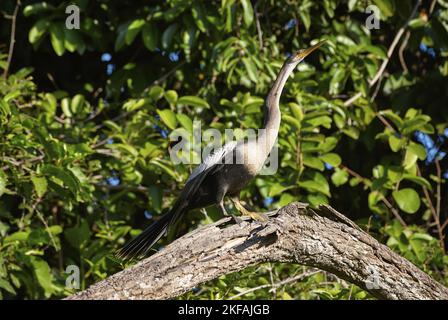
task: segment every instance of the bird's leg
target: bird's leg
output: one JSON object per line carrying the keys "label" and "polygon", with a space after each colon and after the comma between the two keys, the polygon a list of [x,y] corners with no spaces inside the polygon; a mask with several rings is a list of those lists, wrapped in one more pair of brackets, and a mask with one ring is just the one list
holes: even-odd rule
{"label": "bird's leg", "polygon": [[236,208],[242,215],[246,215],[250,217],[254,220],[261,221],[263,222],[268,221],[268,217],[265,213],[257,212],[253,212],[248,210],[241,204],[239,199],[236,196],[235,198],[231,198]]}
{"label": "bird's leg", "polygon": [[[224,201],[225,200],[221,199],[218,204],[218,206],[220,209],[223,215],[226,217],[230,216],[226,209],[224,205]],[[235,216],[232,216],[233,220],[238,224],[242,223],[242,221],[239,217]]]}

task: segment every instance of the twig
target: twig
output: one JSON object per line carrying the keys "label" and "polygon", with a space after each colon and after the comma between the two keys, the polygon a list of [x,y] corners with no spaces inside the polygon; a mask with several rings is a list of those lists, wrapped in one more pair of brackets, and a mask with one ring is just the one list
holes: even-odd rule
{"label": "twig", "polygon": [[[436,198],[436,215],[435,215],[437,227],[438,230],[440,243],[443,251],[445,254],[445,249],[443,228],[440,223],[441,203],[441,169],[440,164],[438,159],[435,159],[436,172],[437,176]],[[445,222],[444,226],[447,223]]]}
{"label": "twig", "polygon": [[382,82],[383,77],[381,77],[377,83],[373,94],[372,95],[371,99],[370,97],[370,102],[373,102],[376,98],[380,90]]}
{"label": "twig", "polygon": [[18,11],[21,4],[20,0],[17,0],[15,8],[12,16],[11,17],[11,28],[10,43],[9,47],[8,56],[5,69],[3,75],[3,76],[6,80],[7,74],[8,76],[9,69],[12,59],[14,48],[15,43],[16,23]]}
{"label": "twig", "polygon": [[444,223],[441,228],[442,228],[442,232],[448,225],[448,218]]}
{"label": "twig", "polygon": [[346,166],[342,164],[339,167],[345,170],[351,175],[359,179],[364,182],[366,181],[364,180],[368,180],[367,179],[363,177],[359,174]]}
{"label": "twig", "polygon": [[[429,194],[428,189],[424,186],[422,186],[423,191],[426,199],[427,199],[431,213],[432,213],[434,220],[436,223],[437,225],[437,215],[436,210],[434,206],[431,198]],[[417,166],[417,172],[418,176],[422,176],[421,173],[419,166]]]}
{"label": "twig", "polygon": [[438,159],[435,159],[436,172],[437,176],[437,180],[436,197],[436,209],[437,217],[440,218],[441,202],[441,170],[440,163]]}
{"label": "twig", "polygon": [[376,116],[387,128],[388,128],[394,133],[396,133],[396,131],[394,127],[379,113],[377,111]]}
{"label": "twig", "polygon": [[242,292],[229,298],[228,299],[228,300],[232,300],[252,292],[262,289],[266,288],[270,288],[275,289],[283,285],[285,285],[302,279],[313,275],[317,273],[322,272],[318,270],[316,271],[312,271],[303,273],[293,277],[288,278],[282,281],[272,284],[266,284],[255,287]]}
{"label": "twig", "polygon": [[[412,20],[416,13],[418,8],[421,3],[421,0],[417,0],[417,1],[413,9],[411,14],[403,26],[399,29],[392,42],[387,52],[387,58],[383,62],[379,69],[373,78],[369,82],[369,88],[373,87],[383,75],[383,74],[394,51],[410,21]],[[362,96],[362,92],[359,92],[353,96],[349,99],[344,102],[344,106],[349,106]]]}
{"label": "twig", "polygon": [[275,286],[273,274],[272,269],[272,265],[273,264],[269,263],[269,270],[270,280],[272,287],[272,289],[268,291],[272,291],[273,295],[274,300],[277,296],[277,288]]}
{"label": "twig", "polygon": [[387,199],[387,198],[383,196],[382,195],[381,200],[389,209],[393,214],[398,221],[406,228],[407,228],[407,224],[404,221],[399,214],[399,213]]}
{"label": "twig", "polygon": [[433,0],[430,6],[429,13],[429,15],[431,15],[434,9],[437,2],[437,0]]}
{"label": "twig", "polygon": [[[26,159],[21,161],[16,161],[12,158],[10,159],[6,159],[13,165],[19,167],[23,165],[23,164],[27,162],[27,160]],[[40,155],[42,156],[38,156],[29,160],[30,163],[33,163],[41,161],[44,157],[44,155]],[[6,165],[2,167],[2,170],[5,171],[9,169],[11,167],[8,165]],[[25,168],[24,166],[23,168]]]}
{"label": "twig", "polygon": [[263,34],[260,23],[259,19],[259,15],[258,10],[259,2],[257,2],[254,7],[255,14],[255,18],[257,31],[259,43],[260,49],[264,48],[263,47]]}
{"label": "twig", "polygon": [[404,51],[408,43],[408,41],[410,37],[410,31],[407,31],[404,38],[402,43],[399,49],[398,54],[401,66],[402,66],[404,73],[405,74],[407,74],[409,72],[404,58]]}
{"label": "twig", "polygon": [[144,194],[147,194],[148,190],[148,188],[140,185],[138,186],[120,185],[116,185],[98,184],[93,184],[97,187],[110,190],[120,190],[135,191],[140,192]]}

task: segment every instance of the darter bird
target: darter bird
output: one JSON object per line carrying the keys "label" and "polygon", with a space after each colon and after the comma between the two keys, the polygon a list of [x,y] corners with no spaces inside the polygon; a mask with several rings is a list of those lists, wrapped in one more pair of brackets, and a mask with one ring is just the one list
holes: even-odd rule
{"label": "darter bird", "polygon": [[[264,124],[258,135],[257,139],[250,140],[233,141],[228,143],[205,158],[203,162],[192,172],[179,196],[170,210],[117,252],[118,257],[124,259],[140,258],[146,256],[151,248],[168,230],[177,220],[190,210],[206,207],[215,204],[219,207],[223,214],[227,216],[228,214],[224,205],[224,196],[230,196],[236,208],[241,214],[250,216],[254,220],[267,221],[267,217],[264,213],[251,212],[244,208],[238,200],[239,192],[260,172],[274,145],[278,135],[281,119],[279,104],[281,94],[288,78],[297,65],[307,56],[322,45],[326,41],[322,41],[306,49],[300,50],[288,58],[283,65],[266,98]],[[240,158],[242,161],[233,161]]]}

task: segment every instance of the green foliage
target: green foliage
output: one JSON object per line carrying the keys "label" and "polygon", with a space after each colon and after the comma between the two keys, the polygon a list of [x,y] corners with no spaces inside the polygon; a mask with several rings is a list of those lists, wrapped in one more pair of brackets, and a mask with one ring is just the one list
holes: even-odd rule
{"label": "green foliage", "polygon": [[[148,224],[147,217],[161,214],[169,208],[195,165],[172,163],[169,153],[174,143],[169,138],[178,132],[192,143],[193,121],[201,120],[202,129],[253,129],[261,125],[264,99],[287,54],[326,38],[327,44],[307,58],[288,81],[281,100],[282,122],[279,137],[279,169],[275,175],[260,176],[240,194],[250,206],[262,210],[277,208],[298,200],[315,206],[327,202],[356,221],[378,239],[443,283],[448,284],[448,256],[444,253],[447,213],[446,180],[446,141],[448,89],[447,82],[448,4],[443,0],[437,2],[431,15],[428,3],[421,4],[409,27],[409,37],[401,58],[394,52],[381,79],[373,88],[370,83],[380,69],[393,38],[412,12],[412,2],[392,0],[364,1],[312,0],[296,1],[202,0],[134,1],[130,4],[107,1],[23,1],[15,37],[17,42],[8,76],[0,79],[0,298],[59,298],[74,292],[65,287],[67,265],[80,267],[81,289],[124,268],[112,253]],[[190,299],[227,298],[260,287],[237,298],[248,299],[371,299],[367,293],[324,272],[307,275],[311,269],[287,264],[265,264],[216,279],[183,296]],[[179,223],[177,235],[219,218],[217,209],[207,208],[208,218],[194,211]],[[365,29],[365,6],[372,2],[380,8],[382,20],[380,30]],[[81,30],[65,29],[65,7],[73,2],[81,9]],[[0,20],[0,43],[9,43],[11,20]],[[0,45],[0,69],[7,69],[7,48]],[[0,11],[11,13],[16,1],[1,1]],[[198,162],[202,156],[195,150],[180,157]],[[302,280],[281,284],[284,280],[305,273]],[[358,92],[362,95],[350,105],[345,102]],[[160,241],[165,246],[172,238]]]}

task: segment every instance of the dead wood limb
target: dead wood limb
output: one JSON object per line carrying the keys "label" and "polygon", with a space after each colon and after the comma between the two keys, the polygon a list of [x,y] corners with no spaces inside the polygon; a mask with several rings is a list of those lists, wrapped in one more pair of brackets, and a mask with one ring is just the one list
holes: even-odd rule
{"label": "dead wood limb", "polygon": [[290,262],[315,267],[332,273],[368,291],[380,299],[448,299],[448,289],[441,285],[411,263],[374,239],[346,217],[328,206],[321,206],[318,210],[314,210],[301,203],[292,203],[282,209],[266,223],[244,221],[241,225],[229,224],[232,218],[226,218],[212,224],[201,227],[175,241],[157,253],[133,266],[118,273],[67,299],[169,299],[188,291],[202,283],[233,272],[264,262]]}

